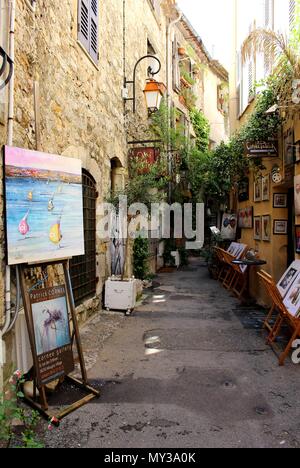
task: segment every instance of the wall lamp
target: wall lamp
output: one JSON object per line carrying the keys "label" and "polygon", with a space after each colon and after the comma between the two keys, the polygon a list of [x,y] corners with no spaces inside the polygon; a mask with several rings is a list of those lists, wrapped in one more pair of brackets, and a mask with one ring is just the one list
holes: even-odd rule
{"label": "wall lamp", "polygon": [[[139,59],[135,65],[133,73],[133,79],[131,80],[124,79],[124,84],[123,95],[124,101],[132,101],[133,107],[133,113],[136,113],[136,74],[137,68],[141,61],[148,59],[152,59],[158,62],[158,70],[154,72],[151,66],[148,67],[148,75],[152,75],[152,78],[148,79],[145,87],[144,92],[147,107],[149,113],[153,113],[159,109],[162,98],[165,93],[165,85],[154,80],[153,77],[159,73],[161,69],[161,62],[156,56],[152,55],[146,55]],[[127,85],[132,83],[133,87],[133,93],[132,97],[128,98],[128,92]]]}
{"label": "wall lamp", "polygon": [[1,83],[0,84],[0,90],[4,89],[11,79],[13,72],[13,62],[9,56],[7,54],[1,46],[0,49],[0,55],[2,58],[3,59],[2,64],[0,68],[0,78],[6,72],[7,64],[9,65],[9,70],[8,75],[5,80]]}

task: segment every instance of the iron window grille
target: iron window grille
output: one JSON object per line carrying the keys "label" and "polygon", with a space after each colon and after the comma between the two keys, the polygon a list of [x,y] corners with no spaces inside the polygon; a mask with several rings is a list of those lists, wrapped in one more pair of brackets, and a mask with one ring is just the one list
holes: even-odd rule
{"label": "iron window grille", "polygon": [[70,272],[72,283],[75,305],[77,306],[87,299],[95,296],[96,294],[97,279],[96,270],[96,202],[98,194],[97,193],[95,180],[93,178],[88,172],[83,171],[82,179],[83,189],[83,205],[84,227],[85,249],[85,255],[74,257],[70,263]]}

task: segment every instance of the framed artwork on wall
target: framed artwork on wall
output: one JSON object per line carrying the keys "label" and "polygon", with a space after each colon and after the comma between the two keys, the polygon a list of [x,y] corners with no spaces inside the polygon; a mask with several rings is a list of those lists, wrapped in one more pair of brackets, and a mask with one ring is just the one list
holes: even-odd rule
{"label": "framed artwork on wall", "polygon": [[286,220],[274,220],[274,227],[273,231],[274,235],[287,235],[288,227],[288,221]]}
{"label": "framed artwork on wall", "polygon": [[269,215],[264,215],[266,216],[262,216],[262,240],[266,242],[270,242],[271,240],[271,216]]}
{"label": "framed artwork on wall", "polygon": [[260,216],[256,216],[255,218],[254,216],[254,240],[261,240],[262,228],[262,219]]}
{"label": "framed artwork on wall", "polygon": [[273,196],[273,208],[287,208],[288,202],[288,198],[287,194],[279,193],[275,193]]}
{"label": "framed artwork on wall", "polygon": [[235,214],[229,214],[225,213],[223,216],[221,232],[221,236],[223,240],[234,240],[236,236],[237,224],[237,215]]}
{"label": "framed artwork on wall", "polygon": [[269,201],[270,199],[270,175],[269,175],[262,177],[262,201]]}
{"label": "framed artwork on wall", "polygon": [[253,207],[247,207],[249,208],[240,209],[239,212],[238,216],[239,222],[238,220],[238,225],[240,229],[252,229],[253,227]]}
{"label": "framed artwork on wall", "polygon": [[261,179],[259,178],[255,180],[254,185],[254,202],[260,202],[262,199],[262,186]]}
{"label": "framed artwork on wall", "polygon": [[300,225],[296,225],[298,226],[295,226],[295,237],[296,249],[296,253],[299,254],[300,254]]}
{"label": "framed artwork on wall", "polygon": [[295,199],[295,214],[296,216],[300,216],[300,175],[296,175],[294,179],[294,183]]}

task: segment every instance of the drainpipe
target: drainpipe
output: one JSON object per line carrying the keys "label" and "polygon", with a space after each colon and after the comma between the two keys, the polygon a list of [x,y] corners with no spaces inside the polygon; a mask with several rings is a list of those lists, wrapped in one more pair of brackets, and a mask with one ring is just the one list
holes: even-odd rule
{"label": "drainpipe", "polygon": [[[170,47],[171,31],[174,26],[182,19],[183,13],[178,9],[178,17],[167,25],[166,36],[166,68],[167,90],[167,100],[168,118],[168,122],[171,127],[171,120],[170,122],[171,112],[171,87],[172,81],[170,78]],[[172,168],[172,159],[171,155],[170,140],[168,143],[168,159],[169,173],[171,176]],[[171,203],[172,191],[172,180],[169,183],[169,203]]]}
{"label": "drainpipe", "polygon": [[[10,326],[11,318],[11,270],[9,266],[6,266],[5,279],[5,323],[3,328],[1,331],[1,337],[3,337],[7,332]],[[13,71],[9,86],[8,117],[8,122],[7,145],[12,147],[13,141],[13,134],[14,112],[14,87],[15,67],[13,67]],[[15,44],[14,40],[15,24],[15,16],[16,0],[10,0],[9,5],[10,16],[10,20],[9,27],[10,25],[9,38],[10,42],[9,49],[9,55],[14,64],[15,52]]]}

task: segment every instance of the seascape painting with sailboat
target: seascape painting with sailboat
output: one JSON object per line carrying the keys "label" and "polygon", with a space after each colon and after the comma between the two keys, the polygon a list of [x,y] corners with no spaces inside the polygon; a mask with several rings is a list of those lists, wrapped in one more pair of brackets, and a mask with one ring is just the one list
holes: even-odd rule
{"label": "seascape painting with sailboat", "polygon": [[82,193],[81,160],[17,148],[5,147],[5,188],[6,210],[7,253],[9,265],[25,263],[43,262],[84,255],[83,204]]}

